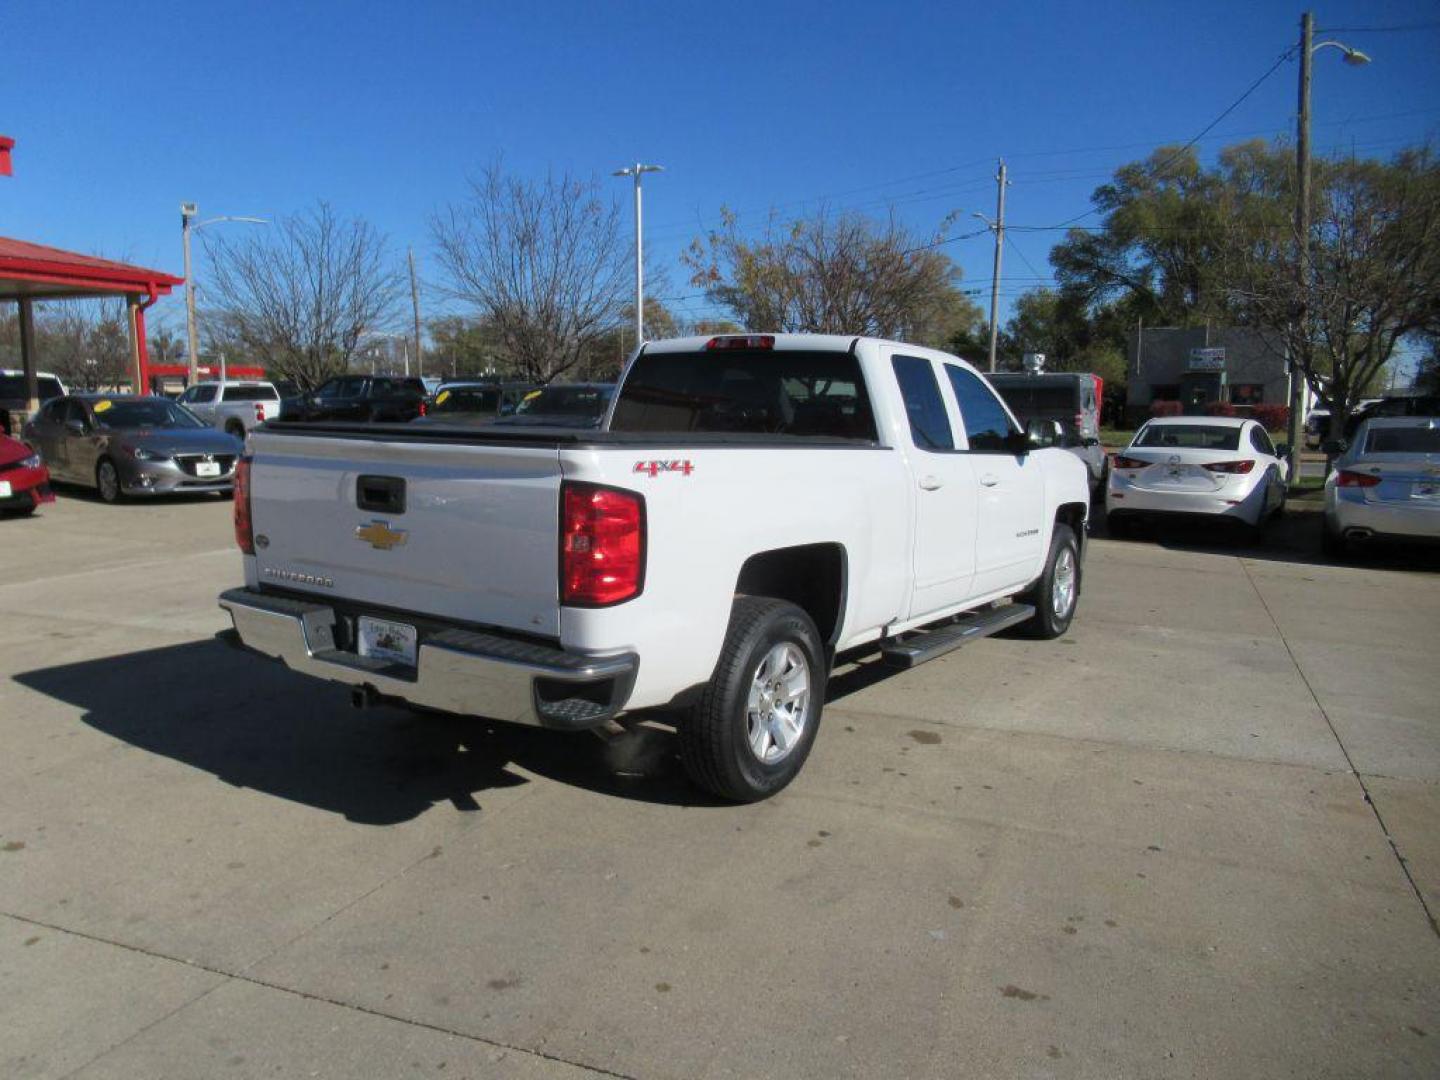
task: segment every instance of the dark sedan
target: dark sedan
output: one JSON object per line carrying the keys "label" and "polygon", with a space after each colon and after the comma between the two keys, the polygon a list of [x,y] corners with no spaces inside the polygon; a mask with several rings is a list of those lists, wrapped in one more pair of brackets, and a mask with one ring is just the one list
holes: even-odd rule
{"label": "dark sedan", "polygon": [[112,504],[126,497],[210,492],[226,494],[233,490],[235,465],[244,449],[239,439],[209,427],[185,409],[164,398],[121,395],[75,395],[49,401],[25,427],[25,440],[41,451],[54,479],[95,487],[104,501]]}
{"label": "dark sedan", "polygon": [[281,418],[286,421],[406,422],[424,414],[428,394],[422,381],[418,377],[344,375],[329,379],[314,392],[299,399],[292,411],[289,399],[283,404]]}

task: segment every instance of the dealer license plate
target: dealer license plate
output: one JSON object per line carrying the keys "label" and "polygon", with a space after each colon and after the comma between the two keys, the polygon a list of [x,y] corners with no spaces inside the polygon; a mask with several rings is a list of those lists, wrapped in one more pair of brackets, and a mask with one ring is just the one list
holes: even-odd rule
{"label": "dealer license plate", "polygon": [[410,625],[363,616],[358,619],[358,653],[362,656],[388,660],[414,667],[416,663],[417,645],[417,631]]}
{"label": "dealer license plate", "polygon": [[217,477],[221,475],[221,465],[217,462],[202,462],[196,463],[196,475],[199,477]]}
{"label": "dealer license plate", "polygon": [[7,481],[0,481],[0,499],[12,497],[13,492],[11,483]]}

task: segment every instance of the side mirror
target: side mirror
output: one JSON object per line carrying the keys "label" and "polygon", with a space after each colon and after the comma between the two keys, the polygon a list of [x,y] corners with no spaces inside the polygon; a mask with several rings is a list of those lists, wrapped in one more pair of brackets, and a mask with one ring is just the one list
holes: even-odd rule
{"label": "side mirror", "polygon": [[1289,444],[1282,443],[1275,446],[1276,456],[1280,458],[1286,458],[1290,455],[1291,449]]}
{"label": "side mirror", "polygon": [[82,436],[88,433],[88,427],[85,422],[81,420],[72,419],[65,422],[65,428],[68,433],[79,436]]}
{"label": "side mirror", "polygon": [[1348,446],[1348,441],[1342,438],[1329,440],[1324,441],[1321,446],[1322,451],[1328,456],[1338,456],[1344,453]]}
{"label": "side mirror", "polygon": [[1054,420],[1031,419],[1026,424],[1024,436],[1025,451],[1051,447],[1059,445],[1063,438],[1063,430],[1059,422]]}
{"label": "side mirror", "polygon": [[1100,445],[1100,441],[1098,438],[1091,436],[1087,436],[1082,441],[1082,445],[1087,448]]}

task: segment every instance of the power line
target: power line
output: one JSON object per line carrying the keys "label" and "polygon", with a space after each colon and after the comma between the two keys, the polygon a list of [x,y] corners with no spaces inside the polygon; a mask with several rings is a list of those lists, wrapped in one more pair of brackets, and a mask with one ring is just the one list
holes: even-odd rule
{"label": "power line", "polygon": [[1347,33],[1379,33],[1408,32],[1429,29],[1440,28],[1440,20],[1390,26],[1350,27],[1327,27],[1316,30],[1316,34]]}
{"label": "power line", "polygon": [[[1167,158],[1154,172],[1161,174],[1229,115],[1293,56],[1298,48],[1298,44],[1287,48],[1268,69],[1201,131]],[[1099,207],[1093,207],[1061,223],[1057,227],[1062,228],[1098,212]]]}

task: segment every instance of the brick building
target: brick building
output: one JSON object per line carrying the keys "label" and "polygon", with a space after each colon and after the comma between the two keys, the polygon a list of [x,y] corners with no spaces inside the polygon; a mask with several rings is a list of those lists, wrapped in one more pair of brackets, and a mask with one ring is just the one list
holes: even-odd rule
{"label": "brick building", "polygon": [[1142,327],[1131,333],[1127,342],[1128,382],[1127,413],[1133,423],[1149,417],[1151,403],[1158,400],[1181,400],[1187,412],[1203,413],[1211,403],[1226,402],[1240,407],[1264,404],[1288,405],[1289,381],[1280,336],[1266,331],[1233,327],[1156,328]]}

